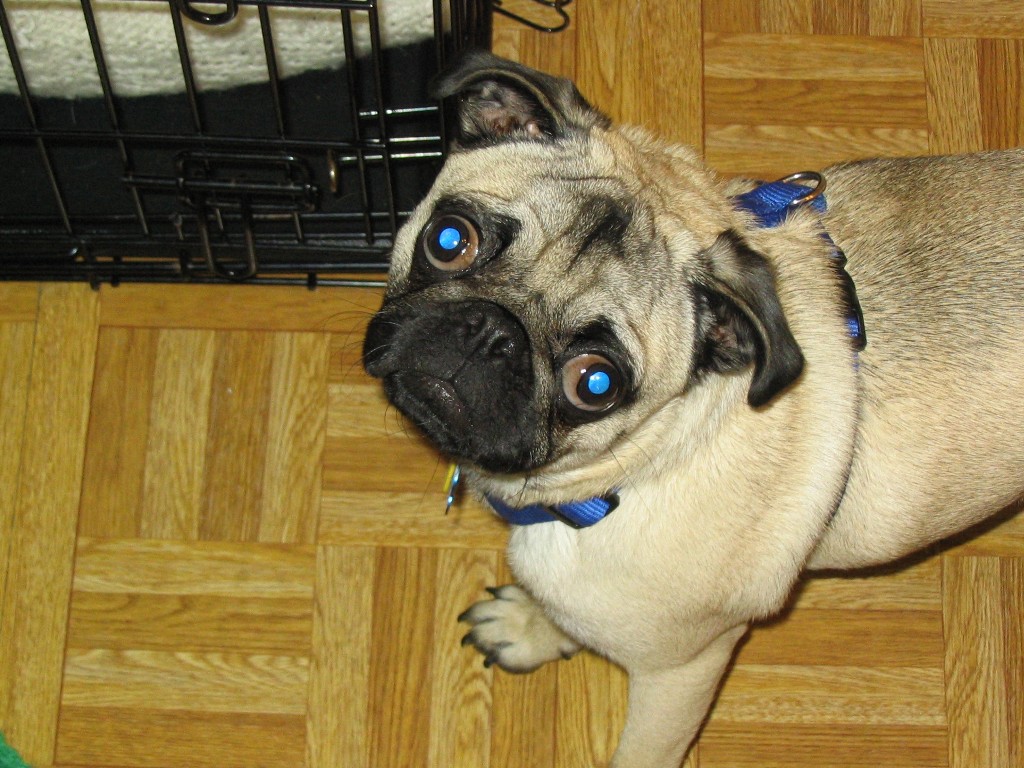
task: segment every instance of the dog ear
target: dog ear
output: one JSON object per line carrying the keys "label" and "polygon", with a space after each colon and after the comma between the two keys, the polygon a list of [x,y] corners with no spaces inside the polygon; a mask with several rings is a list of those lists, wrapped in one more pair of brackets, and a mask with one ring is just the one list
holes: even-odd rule
{"label": "dog ear", "polygon": [[590,106],[570,80],[557,78],[481,50],[472,50],[460,56],[453,65],[432,83],[432,94],[438,98],[458,97],[457,110],[460,131],[459,144],[465,146],[514,138],[546,139],[562,138],[575,131],[588,130],[597,125],[608,126],[608,118]]}
{"label": "dog ear", "polygon": [[711,270],[703,284],[698,286],[700,339],[703,343],[699,363],[704,369],[719,371],[737,370],[754,363],[754,374],[748,393],[748,403],[754,407],[765,405],[800,375],[804,364],[803,355],[790,330],[776,292],[772,271],[766,259],[748,246],[736,232],[728,231],[719,236],[715,243],[703,253]]}

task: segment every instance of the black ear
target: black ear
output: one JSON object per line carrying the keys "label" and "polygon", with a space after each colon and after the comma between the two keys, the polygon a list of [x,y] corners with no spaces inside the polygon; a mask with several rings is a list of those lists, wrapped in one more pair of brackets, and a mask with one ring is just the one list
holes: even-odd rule
{"label": "black ear", "polygon": [[721,371],[735,370],[754,363],[754,373],[748,394],[749,405],[756,407],[766,404],[800,375],[804,364],[803,355],[789,328],[776,292],[771,268],[764,257],[749,247],[737,233],[728,230],[704,253],[711,272],[703,285],[698,286],[698,298],[701,305],[699,324],[703,342],[701,365],[706,369]]}
{"label": "black ear", "polygon": [[513,138],[562,138],[574,131],[587,130],[596,125],[608,126],[609,120],[591,107],[569,80],[557,78],[481,50],[471,50],[461,55],[448,70],[440,74],[432,85],[433,95],[438,98],[458,97],[457,110],[460,130],[459,143],[464,146]]}

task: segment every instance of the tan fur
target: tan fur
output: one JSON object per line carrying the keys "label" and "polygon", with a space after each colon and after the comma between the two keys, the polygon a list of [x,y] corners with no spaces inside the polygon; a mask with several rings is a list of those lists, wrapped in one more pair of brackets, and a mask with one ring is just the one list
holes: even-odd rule
{"label": "tan fur", "polygon": [[[516,141],[455,153],[395,246],[389,297],[398,299],[407,288],[414,242],[439,196],[456,193],[486,199],[525,222],[522,240],[508,256],[519,268],[516,281],[445,286],[445,299],[458,292],[502,301],[532,329],[581,323],[600,311],[610,314],[640,373],[642,398],[634,407],[559,435],[561,453],[548,465],[524,475],[497,475],[467,468],[474,489],[524,503],[569,501],[619,489],[622,505],[605,520],[580,531],[556,522],[513,529],[509,559],[520,586],[469,609],[475,644],[508,669],[527,670],[586,646],[622,665],[631,676],[628,721],[612,766],[616,768],[677,768],[698,730],[736,643],[751,622],[780,610],[804,568],[847,568],[887,562],[989,517],[1024,492],[1024,300],[1019,277],[1024,264],[1024,151],[946,158],[864,162],[825,169],[829,211],[822,219],[802,210],[777,229],[760,229],[728,199],[744,184],[719,180],[688,150],[663,144],[638,129],[597,126],[566,142]],[[772,264],[779,301],[807,362],[801,377],[764,407],[752,408],[746,400],[751,375],[712,375],[686,387],[692,326],[684,286],[707,268],[700,258],[727,229],[735,229]],[[610,258],[585,274],[567,274],[563,233],[574,219],[581,193],[612,188],[636,200],[643,248],[657,256],[650,271],[637,272]],[[846,336],[839,288],[820,226],[845,250],[864,310],[869,344],[858,356]]]}

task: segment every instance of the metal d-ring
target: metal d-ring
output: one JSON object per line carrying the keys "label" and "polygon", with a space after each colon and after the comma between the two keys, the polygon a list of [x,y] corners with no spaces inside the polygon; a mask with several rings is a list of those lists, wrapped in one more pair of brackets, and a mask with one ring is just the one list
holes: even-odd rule
{"label": "metal d-ring", "polygon": [[815,185],[809,189],[808,193],[792,201],[788,207],[798,207],[812,201],[822,195],[826,188],[826,180],[824,176],[819,173],[811,171],[802,171],[790,175],[780,180],[776,183],[790,184],[802,182],[814,182]]}
{"label": "metal d-ring", "polygon": [[217,13],[208,13],[193,7],[192,0],[177,0],[176,4],[181,12],[190,19],[198,23],[213,26],[222,25],[228,23],[237,15],[238,9],[237,0],[220,0],[226,7],[224,11]]}

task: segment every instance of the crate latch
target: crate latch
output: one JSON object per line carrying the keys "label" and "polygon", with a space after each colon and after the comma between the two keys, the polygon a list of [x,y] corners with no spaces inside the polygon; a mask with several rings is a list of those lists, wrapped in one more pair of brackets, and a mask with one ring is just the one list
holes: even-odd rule
{"label": "crate latch", "polygon": [[[179,198],[195,211],[200,240],[208,268],[217,275],[234,280],[243,280],[254,276],[258,269],[254,223],[258,220],[287,219],[316,210],[320,189],[312,182],[312,171],[305,161],[292,155],[218,152],[205,151],[184,151],[175,158]],[[228,237],[229,223],[237,220],[241,227],[244,245],[241,256],[227,257],[218,253],[223,250],[215,240]]]}

